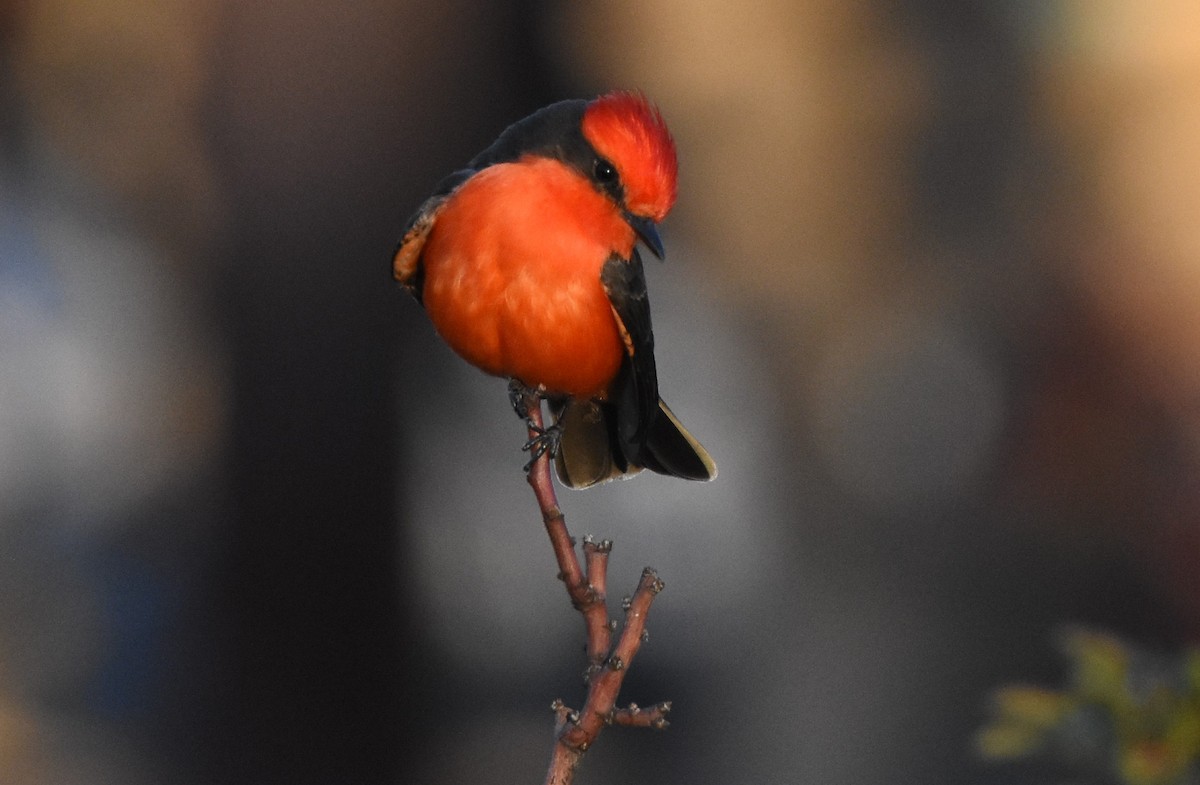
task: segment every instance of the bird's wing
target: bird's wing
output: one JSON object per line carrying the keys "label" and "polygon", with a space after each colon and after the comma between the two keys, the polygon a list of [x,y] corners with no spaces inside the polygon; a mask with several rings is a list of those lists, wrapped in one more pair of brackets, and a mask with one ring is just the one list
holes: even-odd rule
{"label": "bird's wing", "polygon": [[556,461],[559,477],[567,487],[582,488],[637,473],[642,465],[639,456],[649,430],[649,420],[657,414],[658,396],[650,315],[643,265],[635,247],[630,260],[613,253],[601,270],[601,279],[625,348],[626,356],[606,400],[564,399],[552,404],[557,424],[562,428],[562,439]]}
{"label": "bird's wing", "polygon": [[650,311],[644,271],[640,256],[635,246],[630,259],[626,260],[617,255],[610,257],[601,270],[601,281],[610,302],[627,354],[610,399],[618,411],[618,437],[627,457],[636,460],[652,420],[657,416],[659,396]]}
{"label": "bird's wing", "polygon": [[627,356],[607,401],[601,410],[616,416],[615,442],[631,466],[642,466],[658,473],[694,480],[711,480],[717,475],[716,465],[705,449],[683,426],[659,396],[653,337],[643,265],[636,249],[628,263],[614,255],[602,269],[601,279],[607,293],[625,345]]}
{"label": "bird's wing", "polygon": [[393,275],[418,301],[422,300],[424,273],[421,263],[421,253],[426,240],[436,221],[438,213],[453,191],[474,174],[475,170],[465,169],[453,173],[442,180],[431,195],[409,219],[406,224],[393,258]]}

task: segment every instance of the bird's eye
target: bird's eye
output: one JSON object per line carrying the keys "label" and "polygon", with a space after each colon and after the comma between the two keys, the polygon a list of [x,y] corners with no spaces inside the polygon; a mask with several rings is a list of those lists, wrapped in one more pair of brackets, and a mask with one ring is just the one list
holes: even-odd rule
{"label": "bird's eye", "polygon": [[618,175],[614,166],[610,163],[602,158],[597,158],[594,164],[594,175],[597,181],[601,183],[609,183],[614,182],[618,179]]}

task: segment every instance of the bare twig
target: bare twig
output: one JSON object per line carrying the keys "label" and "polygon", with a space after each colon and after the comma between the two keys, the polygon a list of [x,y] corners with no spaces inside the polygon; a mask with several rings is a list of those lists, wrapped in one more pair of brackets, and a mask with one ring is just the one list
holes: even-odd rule
{"label": "bare twig", "polygon": [[668,700],[649,708],[643,708],[634,703],[623,709],[616,709],[611,718],[612,724],[633,727],[648,727],[656,729],[664,729],[670,724],[666,718],[671,709],[672,705]]}
{"label": "bare twig", "polygon": [[589,672],[602,666],[611,645],[611,637],[612,625],[608,618],[606,601],[607,565],[608,557],[612,547],[612,542],[606,539],[597,544],[590,535],[585,535],[583,547],[587,578],[593,594],[605,611],[602,618],[600,614],[585,615],[585,623],[587,627],[587,651]]}
{"label": "bare twig", "polygon": [[[575,712],[558,699],[552,704],[556,717],[555,743],[545,785],[570,785],[584,752],[592,746],[605,725],[612,724],[634,727],[666,728],[671,704],[665,701],[645,710],[633,704],[618,710],[615,705],[622,682],[635,655],[646,638],[646,615],[654,598],[664,587],[653,568],[646,568],[633,595],[623,601],[624,623],[614,646],[611,641],[616,622],[609,622],[606,602],[607,564],[612,542],[607,540],[597,542],[588,535],[583,542],[584,563],[581,567],[552,483],[548,450],[534,461],[528,473],[528,480],[536,496],[559,567],[559,577],[563,580],[572,604],[583,615],[587,636],[587,695],[582,709]],[[531,391],[525,399],[532,439],[544,432],[540,398]]]}

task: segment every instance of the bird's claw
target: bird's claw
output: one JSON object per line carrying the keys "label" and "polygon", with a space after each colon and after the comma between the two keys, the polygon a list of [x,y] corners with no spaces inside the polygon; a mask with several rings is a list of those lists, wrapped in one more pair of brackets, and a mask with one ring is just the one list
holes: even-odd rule
{"label": "bird's claw", "polygon": [[522,450],[530,453],[530,459],[523,468],[527,474],[532,467],[543,455],[548,454],[551,459],[556,457],[560,448],[562,432],[561,428],[557,423],[546,428],[539,427],[526,419],[526,424],[532,436],[523,446]]}
{"label": "bird's claw", "polygon": [[556,423],[548,427],[543,427],[534,421],[530,413],[531,406],[541,407],[541,397],[537,390],[527,386],[515,378],[510,378],[508,388],[510,404],[516,413],[524,422],[531,436],[529,440],[522,446],[523,451],[530,453],[530,460],[524,465],[524,471],[528,474],[536,462],[544,455],[548,453],[551,460],[557,456],[561,440],[561,427]]}

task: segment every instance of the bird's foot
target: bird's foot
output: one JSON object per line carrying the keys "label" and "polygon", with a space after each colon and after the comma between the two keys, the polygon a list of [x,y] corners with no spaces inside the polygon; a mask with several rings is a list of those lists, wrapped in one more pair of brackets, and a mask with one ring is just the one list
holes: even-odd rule
{"label": "bird's foot", "polygon": [[559,452],[562,434],[562,428],[556,423],[548,427],[542,428],[526,418],[526,424],[532,436],[521,449],[530,453],[530,459],[523,468],[526,473],[530,472],[534,464],[544,455],[548,453],[550,459],[554,459]]}
{"label": "bird's foot", "polygon": [[539,458],[548,453],[551,459],[557,456],[561,440],[562,429],[557,423],[543,428],[541,416],[541,401],[543,394],[536,389],[526,385],[518,379],[511,378],[508,387],[510,403],[515,413],[523,420],[530,434],[530,438],[523,446],[523,451],[530,453],[530,460],[524,465],[524,471],[528,474]]}

